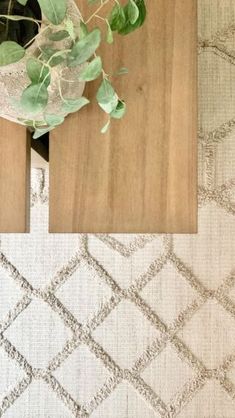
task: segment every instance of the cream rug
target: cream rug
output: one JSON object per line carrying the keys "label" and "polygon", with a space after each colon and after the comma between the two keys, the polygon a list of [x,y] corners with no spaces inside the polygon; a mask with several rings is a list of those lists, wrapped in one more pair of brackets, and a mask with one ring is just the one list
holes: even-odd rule
{"label": "cream rug", "polygon": [[235,418],[235,169],[235,0],[199,0],[199,89],[200,111],[199,150],[200,167],[199,174],[199,235],[164,236],[160,235],[137,236],[129,235],[48,235],[47,230],[47,182],[44,170],[35,170],[33,176],[31,235],[1,235],[0,263],[0,416],[7,418],[68,418],[77,417],[108,418],[172,418]]}

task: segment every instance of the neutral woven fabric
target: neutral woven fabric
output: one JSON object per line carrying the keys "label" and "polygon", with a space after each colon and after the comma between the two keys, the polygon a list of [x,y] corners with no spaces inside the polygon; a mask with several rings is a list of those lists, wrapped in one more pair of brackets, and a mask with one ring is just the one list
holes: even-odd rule
{"label": "neutral woven fabric", "polygon": [[199,233],[195,235],[138,235],[48,235],[47,230],[47,188],[45,172],[37,169],[33,172],[32,225],[30,235],[1,235],[0,264],[0,370],[0,415],[9,418],[66,418],[79,417],[106,418],[235,418],[235,189],[235,0],[199,0],[199,88],[200,110],[199,151]]}

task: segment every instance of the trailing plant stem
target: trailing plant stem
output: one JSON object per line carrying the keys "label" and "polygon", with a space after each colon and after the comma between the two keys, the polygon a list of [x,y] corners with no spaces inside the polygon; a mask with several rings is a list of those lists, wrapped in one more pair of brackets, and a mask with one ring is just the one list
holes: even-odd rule
{"label": "trailing plant stem", "polygon": [[101,4],[96,10],[88,19],[85,23],[88,24],[95,16],[96,18],[97,13],[98,15],[99,13],[105,5],[109,3],[111,1],[109,0],[103,0]]}

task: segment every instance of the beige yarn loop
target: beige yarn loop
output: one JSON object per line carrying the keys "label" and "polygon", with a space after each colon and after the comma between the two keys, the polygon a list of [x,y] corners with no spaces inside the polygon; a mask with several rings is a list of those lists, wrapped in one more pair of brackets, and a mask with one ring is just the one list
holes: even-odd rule
{"label": "beige yarn loop", "polygon": [[[26,62],[30,57],[38,57],[41,46],[45,45],[60,49],[66,49],[68,46],[68,40],[57,42],[49,41],[46,35],[46,23],[43,23],[40,31],[32,45],[27,49],[27,53],[23,59],[17,63],[2,67],[0,67],[0,117],[22,124],[24,124],[22,120],[35,120],[40,121],[44,120],[43,113],[33,115],[27,112],[23,112],[20,106],[20,99],[23,91],[30,83],[26,70]],[[84,90],[84,83],[78,82],[78,68],[72,69],[67,68],[63,63],[52,68],[51,75],[51,82],[48,89],[49,97],[48,104],[44,112],[51,114],[64,115],[61,109],[62,105],[61,92],[63,97],[74,99],[80,98]],[[77,27],[81,16],[76,4],[73,0],[67,0],[67,15]],[[59,89],[59,77],[61,81]]]}

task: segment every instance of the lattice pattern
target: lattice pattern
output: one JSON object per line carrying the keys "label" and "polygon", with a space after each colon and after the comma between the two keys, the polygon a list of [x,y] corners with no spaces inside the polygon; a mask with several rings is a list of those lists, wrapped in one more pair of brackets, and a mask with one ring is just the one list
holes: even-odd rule
{"label": "lattice pattern", "polygon": [[[198,236],[146,235],[132,236],[96,235],[50,236],[43,230],[47,208],[47,187],[45,174],[42,170],[36,171],[32,197],[32,209],[34,217],[31,236],[2,236],[0,260],[1,269],[0,342],[0,359],[2,375],[6,376],[7,386],[0,382],[0,416],[14,418],[39,417],[146,418],[155,417],[168,418],[178,416],[182,418],[233,418],[235,414],[235,274],[234,264],[235,237],[235,164],[235,121],[232,117],[235,107],[234,80],[235,76],[235,4],[229,0],[201,0],[199,11],[201,27],[199,37],[201,126],[199,132],[199,158],[200,162],[199,183],[199,232]],[[49,413],[40,396],[46,392],[50,406]],[[42,257],[48,258],[43,270]],[[24,398],[29,391],[32,398]]]}

